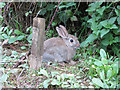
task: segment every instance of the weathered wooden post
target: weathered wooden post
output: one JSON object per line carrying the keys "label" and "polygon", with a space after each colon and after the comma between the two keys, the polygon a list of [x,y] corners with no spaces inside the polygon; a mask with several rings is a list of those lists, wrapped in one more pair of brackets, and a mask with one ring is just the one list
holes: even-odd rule
{"label": "weathered wooden post", "polygon": [[45,35],[44,37],[45,27],[45,19],[43,18],[34,18],[33,21],[33,25],[32,40],[31,52],[30,59],[30,68],[32,68],[36,70],[38,70],[41,66],[42,61],[41,60],[44,49],[44,43]]}

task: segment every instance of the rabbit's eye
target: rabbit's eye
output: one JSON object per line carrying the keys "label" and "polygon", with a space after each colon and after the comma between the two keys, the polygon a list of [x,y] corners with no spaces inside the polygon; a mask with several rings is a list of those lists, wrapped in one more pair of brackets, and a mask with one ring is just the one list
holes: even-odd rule
{"label": "rabbit's eye", "polygon": [[73,42],[73,39],[70,39],[70,42]]}

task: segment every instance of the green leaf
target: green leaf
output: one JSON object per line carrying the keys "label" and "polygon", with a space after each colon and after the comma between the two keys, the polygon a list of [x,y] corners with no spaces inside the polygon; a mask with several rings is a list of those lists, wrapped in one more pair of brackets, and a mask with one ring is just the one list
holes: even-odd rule
{"label": "green leaf", "polygon": [[115,9],[115,12],[117,16],[120,16],[120,10],[119,9]]}
{"label": "green leaf", "polygon": [[109,44],[109,40],[105,39],[101,41],[101,44],[105,46],[108,46]]}
{"label": "green leaf", "polygon": [[105,27],[108,23],[108,20],[103,20],[105,21],[101,21],[100,24]]}
{"label": "green leaf", "polygon": [[118,24],[120,25],[120,15],[117,19]]}
{"label": "green leaf", "polygon": [[102,62],[100,61],[95,61],[94,64],[98,66],[103,66]]}
{"label": "green leaf", "polygon": [[14,33],[18,35],[22,34],[22,32],[20,32],[20,31],[16,29],[14,32]]}
{"label": "green leaf", "polygon": [[105,80],[105,73],[103,69],[101,73],[100,71],[100,77],[104,82]]}
{"label": "green leaf", "polygon": [[108,20],[108,24],[113,24],[116,20],[117,17],[113,17]]}
{"label": "green leaf", "polygon": [[112,44],[113,42],[113,34],[111,33],[109,33],[105,35],[104,35],[103,39],[104,38],[101,42],[104,46],[107,46]]}
{"label": "green leaf", "polygon": [[117,75],[119,71],[119,62],[118,61],[112,65],[113,69],[115,75]]}
{"label": "green leaf", "polygon": [[107,72],[107,79],[110,79],[113,73],[111,69],[110,68]]}
{"label": "green leaf", "polygon": [[89,4],[90,7],[85,11],[92,12],[96,10],[96,9],[100,7],[100,5],[104,2],[96,2],[94,3]]}
{"label": "green leaf", "polygon": [[21,49],[26,49],[26,47],[24,46],[22,46]]}
{"label": "green leaf", "polygon": [[21,40],[26,36],[22,35],[20,36],[19,37],[18,35],[17,40]]}
{"label": "green leaf", "polygon": [[96,38],[97,40],[97,36],[94,34],[90,34],[86,40],[87,43],[93,42]]}
{"label": "green leaf", "polygon": [[10,37],[9,41],[8,42],[9,44],[13,43],[17,40],[16,37]]}
{"label": "green leaf", "polygon": [[112,25],[111,25],[110,29],[118,29],[118,27],[114,24]]}
{"label": "green leaf", "polygon": [[100,87],[104,88],[103,82],[98,78],[94,78],[93,77],[92,82]]}
{"label": "green leaf", "polygon": [[100,31],[101,37],[101,38],[105,35],[111,30],[108,29],[103,29]]}
{"label": "green leaf", "polygon": [[100,15],[103,15],[103,13],[106,7],[104,5],[103,7],[96,10]]}
{"label": "green leaf", "polygon": [[10,37],[6,35],[8,34],[2,34],[2,37],[4,37],[4,39],[8,39]]}
{"label": "green leaf", "polygon": [[105,53],[104,49],[100,49],[100,56],[103,58],[107,58],[106,51]]}

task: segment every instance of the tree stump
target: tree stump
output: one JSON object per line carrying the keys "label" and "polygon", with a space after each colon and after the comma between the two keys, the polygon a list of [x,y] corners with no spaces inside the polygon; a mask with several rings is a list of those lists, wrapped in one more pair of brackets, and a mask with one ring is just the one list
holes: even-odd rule
{"label": "tree stump", "polygon": [[43,54],[44,48],[44,43],[45,35],[44,37],[45,27],[45,19],[43,18],[34,18],[33,21],[33,25],[32,40],[31,52],[30,59],[30,68],[32,68],[36,70],[38,70],[41,66],[42,61],[41,60]]}

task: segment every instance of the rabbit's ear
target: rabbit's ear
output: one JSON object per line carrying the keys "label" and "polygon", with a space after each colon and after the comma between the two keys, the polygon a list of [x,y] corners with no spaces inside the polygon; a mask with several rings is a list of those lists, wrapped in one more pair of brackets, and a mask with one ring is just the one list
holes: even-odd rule
{"label": "rabbit's ear", "polygon": [[[59,27],[56,27],[56,29],[60,37],[61,36],[62,38],[67,38],[68,37],[68,33],[65,27],[61,25],[59,25]],[[59,27],[60,27],[60,28]]]}

